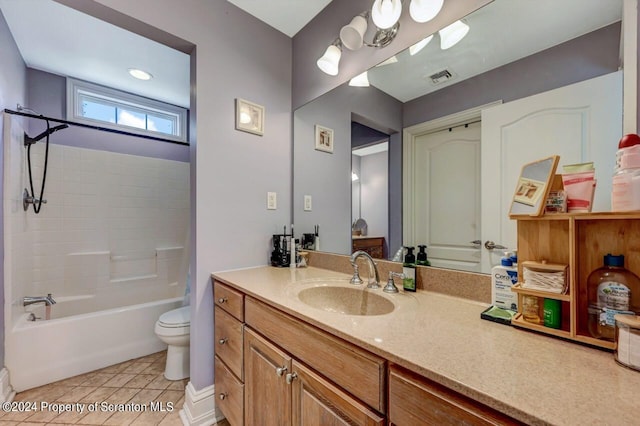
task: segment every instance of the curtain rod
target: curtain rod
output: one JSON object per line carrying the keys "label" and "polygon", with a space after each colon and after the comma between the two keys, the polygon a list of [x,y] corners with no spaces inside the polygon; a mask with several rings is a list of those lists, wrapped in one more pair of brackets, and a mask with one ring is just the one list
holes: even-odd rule
{"label": "curtain rod", "polygon": [[115,129],[81,123],[39,115],[6,109],[3,109],[5,113],[43,120],[85,128],[96,130],[109,132],[124,135],[154,140],[182,145],[190,145],[186,142],[182,142],[148,135],[143,135],[122,130]]}

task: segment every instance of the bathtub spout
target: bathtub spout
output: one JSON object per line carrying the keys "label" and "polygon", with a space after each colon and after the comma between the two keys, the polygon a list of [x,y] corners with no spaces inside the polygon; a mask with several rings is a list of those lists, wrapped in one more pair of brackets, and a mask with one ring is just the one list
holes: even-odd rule
{"label": "bathtub spout", "polygon": [[27,296],[23,298],[23,306],[27,306],[33,304],[41,303],[45,303],[48,307],[56,303],[54,299],[53,298],[51,293],[50,292],[47,296],[43,296],[35,297]]}

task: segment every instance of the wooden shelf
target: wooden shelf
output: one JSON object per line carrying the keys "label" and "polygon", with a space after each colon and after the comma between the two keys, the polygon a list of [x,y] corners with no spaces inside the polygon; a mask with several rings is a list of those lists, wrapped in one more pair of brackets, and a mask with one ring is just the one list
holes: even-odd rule
{"label": "wooden shelf", "polygon": [[564,301],[571,301],[571,294],[564,294],[547,292],[539,290],[524,288],[522,287],[522,283],[518,283],[511,287],[512,291],[522,294],[534,296],[544,298],[552,299]]}
{"label": "wooden shelf", "polygon": [[[511,289],[518,294],[519,304],[519,313],[511,320],[514,326],[528,329],[608,350],[615,350],[615,343],[590,337],[588,326],[588,299],[587,282],[590,273],[603,265],[603,258],[607,253],[624,255],[627,269],[640,275],[640,212],[617,213],[609,212],[596,213],[571,213],[550,214],[537,217],[523,216],[512,217],[517,221],[518,231],[518,276],[523,277],[523,261],[534,261],[568,265],[568,287],[567,294],[558,294],[523,288],[520,282]],[[522,317],[522,299],[525,295],[562,301],[563,329],[558,330],[525,321]]]}

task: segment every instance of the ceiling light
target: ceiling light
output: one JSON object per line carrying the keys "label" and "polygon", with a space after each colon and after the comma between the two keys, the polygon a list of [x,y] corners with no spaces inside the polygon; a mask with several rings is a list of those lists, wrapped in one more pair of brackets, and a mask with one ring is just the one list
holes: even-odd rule
{"label": "ceiling light", "polygon": [[410,45],[409,52],[411,56],[412,56],[416,54],[420,51],[432,40],[433,36],[434,35],[431,35],[426,38],[411,46]]}
{"label": "ceiling light", "polygon": [[443,6],[444,0],[412,0],[410,4],[410,15],[413,20],[419,23],[424,23],[429,21],[433,19],[439,13]]}
{"label": "ceiling light", "polygon": [[460,20],[459,20],[439,31],[441,42],[441,49],[445,50],[453,46],[465,37],[468,32],[470,28],[467,24]]}
{"label": "ceiling light", "polygon": [[128,71],[130,75],[137,79],[142,80],[149,80],[153,78],[152,74],[142,70],[134,68],[129,68]]}
{"label": "ceiling light", "polygon": [[402,5],[401,0],[375,0],[372,9],[371,16],[374,23],[379,29],[388,29],[394,26],[398,21],[401,15],[402,9]]}
{"label": "ceiling light", "polygon": [[338,74],[339,68],[339,63],[341,56],[342,51],[341,49],[342,43],[341,45],[340,39],[336,39],[326,50],[323,56],[317,60],[317,65],[321,70],[327,74],[334,76]]}
{"label": "ceiling light", "polygon": [[367,13],[355,16],[348,25],[344,26],[340,31],[340,38],[344,46],[351,50],[356,50],[362,47],[364,42],[364,36],[367,29]]}
{"label": "ceiling light", "polygon": [[349,83],[349,86],[356,87],[369,87],[370,85],[368,78],[368,72],[366,71],[362,73],[351,79]]}

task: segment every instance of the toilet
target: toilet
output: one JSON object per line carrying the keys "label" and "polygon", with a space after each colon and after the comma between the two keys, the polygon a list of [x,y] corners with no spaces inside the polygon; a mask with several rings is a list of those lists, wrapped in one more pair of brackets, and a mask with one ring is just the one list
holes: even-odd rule
{"label": "toilet", "polygon": [[190,306],[187,306],[169,311],[161,315],[155,325],[155,332],[159,339],[168,345],[165,370],[164,375],[167,380],[180,380],[189,377],[189,359],[190,327]]}

